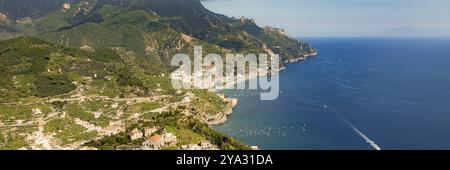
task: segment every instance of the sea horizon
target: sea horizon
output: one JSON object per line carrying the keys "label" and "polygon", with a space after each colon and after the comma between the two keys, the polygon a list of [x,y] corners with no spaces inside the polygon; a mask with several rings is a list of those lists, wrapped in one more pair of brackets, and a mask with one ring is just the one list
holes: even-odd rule
{"label": "sea horizon", "polygon": [[287,69],[280,73],[280,80],[281,88],[280,98],[275,101],[259,101],[255,91],[227,91],[226,94],[239,100],[238,104],[226,123],[214,128],[248,144],[258,146],[262,149],[338,149],[364,150],[369,149],[439,149],[450,148],[450,137],[445,137],[450,131],[450,116],[446,115],[446,110],[450,109],[444,102],[450,100],[450,78],[444,74],[450,71],[444,64],[450,60],[446,55],[450,52],[446,47],[450,44],[450,39],[382,38],[366,38],[342,37],[340,38],[301,38],[302,41],[309,43],[318,50],[319,55],[307,60],[285,65]]}

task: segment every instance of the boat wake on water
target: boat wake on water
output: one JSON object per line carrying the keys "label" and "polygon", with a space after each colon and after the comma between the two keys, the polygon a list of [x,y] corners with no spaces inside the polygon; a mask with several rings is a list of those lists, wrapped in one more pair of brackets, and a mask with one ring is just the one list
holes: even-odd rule
{"label": "boat wake on water", "polygon": [[[374,141],[367,136],[367,135],[362,132],[351,122],[343,115],[338,111],[335,110],[337,115],[353,129],[353,130],[369,144],[370,144],[370,146],[376,150],[381,150],[381,147],[374,142],[376,141]],[[329,108],[328,104],[327,107],[328,108]]]}
{"label": "boat wake on water", "polygon": [[342,114],[338,113],[347,124],[357,133],[369,144],[376,150],[381,150],[381,147],[380,147],[372,140],[366,135],[360,131],[357,127],[345,118]]}

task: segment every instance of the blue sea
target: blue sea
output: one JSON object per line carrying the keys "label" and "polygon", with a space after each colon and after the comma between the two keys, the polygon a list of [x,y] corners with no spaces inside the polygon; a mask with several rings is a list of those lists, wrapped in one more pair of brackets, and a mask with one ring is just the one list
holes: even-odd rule
{"label": "blue sea", "polygon": [[269,150],[273,149],[316,150],[334,149],[339,150],[348,149],[352,150],[393,149],[450,149],[450,39],[412,38],[309,38],[301,40],[312,44],[318,50],[319,55],[300,62],[287,65],[287,69],[280,73],[280,97],[273,101],[261,101],[257,92],[249,90],[233,90],[225,92],[228,96],[238,98],[239,102],[228,122],[214,128],[224,133],[232,136],[250,145],[255,145],[262,149]]}

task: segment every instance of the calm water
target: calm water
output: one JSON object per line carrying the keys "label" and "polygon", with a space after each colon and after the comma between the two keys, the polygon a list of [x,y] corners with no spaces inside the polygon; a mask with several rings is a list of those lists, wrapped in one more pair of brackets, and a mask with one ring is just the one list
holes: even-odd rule
{"label": "calm water", "polygon": [[305,39],[318,49],[320,55],[306,61],[287,65],[287,69],[281,73],[280,79],[281,93],[279,99],[274,101],[259,101],[259,95],[253,91],[227,91],[228,95],[239,98],[239,103],[229,121],[225,124],[214,128],[252,145],[256,145],[263,149],[375,149],[378,145],[382,149],[450,149],[450,40],[438,39],[340,39]]}

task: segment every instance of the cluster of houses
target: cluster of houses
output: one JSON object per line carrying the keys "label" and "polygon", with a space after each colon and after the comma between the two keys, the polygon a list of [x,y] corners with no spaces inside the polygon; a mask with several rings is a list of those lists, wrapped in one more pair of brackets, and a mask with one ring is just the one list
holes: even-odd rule
{"label": "cluster of houses", "polygon": [[105,136],[118,134],[119,133],[125,131],[125,127],[123,126],[123,122],[121,121],[111,121],[107,127],[103,128],[103,132]]}
{"label": "cluster of houses", "polygon": [[180,149],[185,150],[219,150],[218,146],[213,144],[212,145],[210,141],[204,140],[206,141],[203,141],[199,144],[194,144],[182,145]]}
{"label": "cluster of houses", "polygon": [[167,147],[176,146],[177,144],[177,138],[174,134],[170,133],[164,133],[161,135],[155,133],[159,130],[155,127],[151,127],[153,128],[147,128],[142,131],[138,129],[133,129],[129,134],[131,140],[136,140],[144,138],[145,141],[142,144],[142,145],[141,149],[146,150],[159,150]]}
{"label": "cluster of houses", "polygon": [[164,149],[168,147],[176,147],[177,149],[186,150],[219,150],[218,146],[213,144],[209,141],[206,140],[201,142],[198,144],[194,144],[182,145],[181,147],[177,147],[178,142],[177,140],[177,136],[176,136],[172,133],[165,132],[161,134],[158,134],[158,128],[154,127],[150,128],[147,128],[143,130],[143,131],[136,128],[129,132],[130,139],[133,140],[143,139],[145,140],[142,144],[142,146],[138,149],[147,150],[159,150]]}

